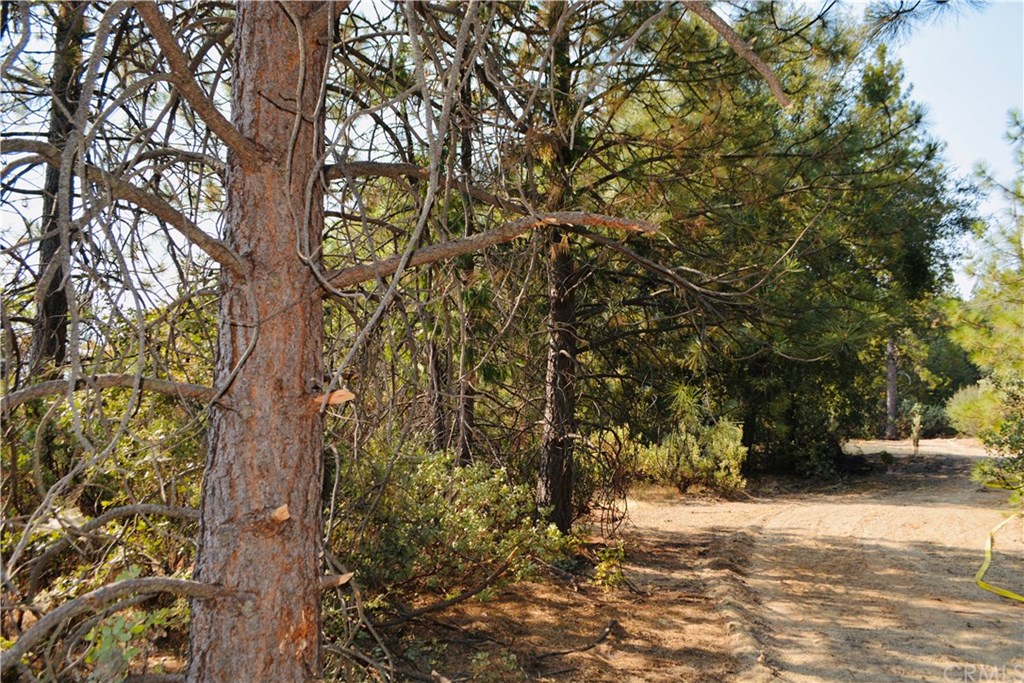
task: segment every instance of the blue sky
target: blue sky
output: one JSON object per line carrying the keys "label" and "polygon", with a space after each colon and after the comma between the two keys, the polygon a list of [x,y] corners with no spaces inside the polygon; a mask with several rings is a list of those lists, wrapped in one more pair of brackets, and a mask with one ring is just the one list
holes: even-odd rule
{"label": "blue sky", "polygon": [[[970,174],[977,163],[982,162],[991,169],[998,180],[1006,184],[1015,172],[1011,149],[1006,137],[1008,111],[1013,108],[1024,109],[1024,0],[996,0],[980,11],[971,10],[916,29],[903,43],[891,45],[891,53],[903,61],[907,80],[913,84],[912,97],[927,107],[926,123],[932,134],[947,143],[945,158],[963,174]],[[992,216],[1006,207],[996,196],[981,204],[983,214]],[[973,282],[960,270],[955,279],[962,295],[969,295]],[[966,240],[965,247],[969,254],[974,248],[974,241]]]}
{"label": "blue sky", "polygon": [[991,3],[981,11],[971,10],[950,16],[936,23],[918,27],[903,43],[891,45],[891,51],[903,61],[907,79],[914,84],[912,98],[926,105],[928,112],[926,123],[935,136],[948,142],[947,159],[968,173],[976,162],[983,161],[994,169],[998,178],[1006,181],[1013,173],[1011,151],[1005,137],[1008,110],[1014,107],[1024,108],[1024,0],[1003,0]]}

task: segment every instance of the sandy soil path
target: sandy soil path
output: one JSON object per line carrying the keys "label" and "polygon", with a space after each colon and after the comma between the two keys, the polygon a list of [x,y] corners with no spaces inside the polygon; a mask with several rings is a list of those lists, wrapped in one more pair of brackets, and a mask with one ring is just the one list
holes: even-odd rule
{"label": "sandy soil path", "polygon": [[[657,497],[631,501],[630,514],[638,537],[661,543],[679,543],[696,535],[720,539],[710,550],[704,576],[721,600],[743,670],[736,680],[831,681],[1024,681],[1024,606],[982,591],[973,582],[988,531],[1005,518],[1004,494],[981,489],[969,479],[970,465],[984,453],[975,443],[952,440],[923,441],[916,456],[907,443],[859,442],[852,447],[867,454],[887,449],[897,460],[888,473],[872,475],[839,490],[809,493],[774,493],[739,502],[694,503]],[[999,533],[990,581],[1020,592],[1024,586],[1024,526],[1018,517]]]}

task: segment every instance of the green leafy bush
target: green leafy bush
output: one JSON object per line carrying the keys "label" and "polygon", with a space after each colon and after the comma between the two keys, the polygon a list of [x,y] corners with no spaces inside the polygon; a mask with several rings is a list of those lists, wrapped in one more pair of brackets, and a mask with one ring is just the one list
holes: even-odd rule
{"label": "green leafy bush", "polygon": [[946,414],[953,428],[962,435],[978,437],[985,433],[998,432],[1003,416],[1003,404],[997,389],[990,381],[984,380],[977,384],[962,388],[954,394],[946,404]]}
{"label": "green leafy bush", "polygon": [[94,667],[87,680],[102,683],[124,680],[131,661],[143,652],[150,640],[162,633],[162,628],[167,624],[171,610],[165,608],[150,612],[133,612],[112,615],[103,620],[86,634],[86,640],[90,646],[85,657],[85,663]]}
{"label": "green leafy bush", "polygon": [[748,451],[742,444],[742,429],[735,423],[724,419],[710,425],[680,426],[660,443],[638,450],[638,470],[643,476],[652,481],[677,486],[682,492],[698,485],[724,491],[732,491],[744,488],[746,483],[741,471]]}
{"label": "green leafy bush", "polygon": [[990,451],[995,454],[996,458],[980,462],[973,470],[974,479],[989,487],[1005,489],[1011,492],[1010,501],[1013,505],[1024,506],[1024,379],[998,380],[996,386],[1002,399],[1002,420],[996,428],[981,432],[980,437]]}
{"label": "green leafy bush", "polygon": [[625,559],[625,551],[624,544],[620,541],[616,545],[603,548],[597,550],[597,557],[598,561],[594,568],[593,584],[609,589],[619,587],[626,582],[623,566]]}
{"label": "green leafy bush", "polygon": [[900,405],[900,432],[913,438],[915,431],[919,438],[933,438],[952,435],[952,428],[947,413],[945,405],[938,405],[923,403],[913,400],[903,400]]}
{"label": "green leafy bush", "polygon": [[352,490],[340,499],[352,501],[344,516],[331,532],[329,543],[335,554],[353,570],[361,584],[373,591],[375,604],[386,604],[390,597],[404,598],[426,591],[449,596],[475,584],[507,562],[506,576],[518,579],[531,573],[537,557],[553,561],[565,548],[565,540],[555,528],[539,521],[531,490],[526,486],[512,483],[504,469],[494,469],[482,461],[459,467],[451,452],[428,453],[421,451],[384,458],[371,456],[353,464],[351,471],[341,477]]}

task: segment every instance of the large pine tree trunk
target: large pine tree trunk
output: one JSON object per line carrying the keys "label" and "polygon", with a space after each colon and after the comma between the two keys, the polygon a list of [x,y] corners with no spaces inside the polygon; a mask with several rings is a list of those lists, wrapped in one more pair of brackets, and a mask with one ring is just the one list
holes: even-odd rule
{"label": "large pine tree trunk", "polygon": [[[300,60],[297,31],[279,3],[251,2],[236,6],[233,122],[242,134],[263,145],[275,159],[271,162],[247,165],[234,155],[229,160],[226,219],[227,240],[249,267],[249,282],[225,272],[222,277],[216,386],[228,386],[223,402],[213,409],[201,512],[200,542],[195,574],[197,579],[251,596],[194,603],[187,681],[284,683],[315,680],[319,674],[322,424],[314,398],[322,375],[323,324],[319,292],[310,270],[297,253],[297,246],[316,255],[323,226],[321,184],[314,181],[308,210],[304,200],[321,152],[322,110],[317,105],[327,42],[323,31],[304,30],[304,60]],[[322,2],[290,3],[286,8],[303,23],[324,7]],[[301,117],[296,117],[296,86],[304,78]]]}

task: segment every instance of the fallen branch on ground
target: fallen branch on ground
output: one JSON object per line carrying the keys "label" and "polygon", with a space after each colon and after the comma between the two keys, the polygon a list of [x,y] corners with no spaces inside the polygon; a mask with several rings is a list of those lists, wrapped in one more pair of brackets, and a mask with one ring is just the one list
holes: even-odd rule
{"label": "fallen branch on ground", "polygon": [[567,650],[546,653],[534,656],[534,660],[538,661],[542,659],[587,651],[599,645],[604,642],[618,625],[617,621],[613,619],[609,623],[598,637],[597,639],[583,646]]}
{"label": "fallen branch on ground", "polygon": [[503,562],[483,580],[474,586],[451,598],[422,607],[404,612],[401,616],[378,625],[383,628],[390,627],[404,623],[418,616],[448,608],[464,601],[478,594],[490,586],[506,572],[518,551],[518,546],[510,554],[507,559]]}

